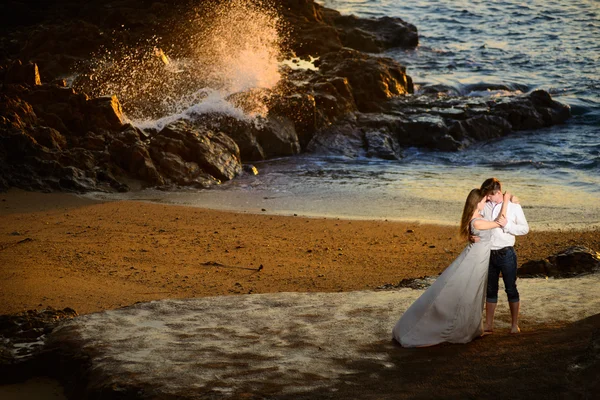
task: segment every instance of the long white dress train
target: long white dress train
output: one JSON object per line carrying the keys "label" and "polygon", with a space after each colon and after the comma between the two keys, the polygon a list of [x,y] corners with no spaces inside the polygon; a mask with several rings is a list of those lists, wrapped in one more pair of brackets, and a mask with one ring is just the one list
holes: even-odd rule
{"label": "long white dress train", "polygon": [[483,313],[490,253],[490,244],[491,230],[477,231],[472,225],[477,218],[470,222],[471,233],[480,237],[480,241],[468,245],[457,258],[415,302],[410,306],[393,328],[393,337],[404,347],[429,346],[444,342],[459,343],[466,343],[483,334]]}

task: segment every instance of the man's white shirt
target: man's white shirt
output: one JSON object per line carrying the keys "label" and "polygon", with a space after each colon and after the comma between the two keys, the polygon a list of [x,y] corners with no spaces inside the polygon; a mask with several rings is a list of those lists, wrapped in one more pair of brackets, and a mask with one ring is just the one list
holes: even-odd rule
{"label": "man's white shirt", "polygon": [[[529,232],[529,226],[522,209],[520,205],[509,202],[506,213],[507,223],[503,228],[493,228],[491,234],[491,250],[497,250],[505,247],[514,246],[515,240],[515,236],[524,235]],[[493,221],[497,218],[502,208],[502,203],[493,203],[488,201],[483,211],[483,217],[487,220]]]}

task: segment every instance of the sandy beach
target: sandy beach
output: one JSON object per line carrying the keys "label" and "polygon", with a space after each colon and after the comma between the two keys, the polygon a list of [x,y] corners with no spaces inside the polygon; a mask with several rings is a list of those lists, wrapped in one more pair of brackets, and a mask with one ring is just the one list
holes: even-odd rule
{"label": "sandy beach", "polygon": [[[141,302],[164,299],[186,299],[215,297],[208,302],[216,306],[233,295],[281,293],[283,302],[293,299],[284,292],[296,292],[300,294],[346,292],[351,296],[366,296],[368,303],[380,299],[373,290],[409,278],[438,275],[462,250],[465,244],[457,237],[455,226],[379,220],[353,220],[221,211],[185,206],[159,204],[137,201],[98,201],[70,194],[44,194],[12,190],[0,196],[0,314],[10,314],[32,309],[71,307],[81,314],[90,314],[105,310],[115,310]],[[508,313],[506,303],[499,304],[499,332],[483,340],[475,341],[466,354],[460,346],[438,346],[416,353],[405,353],[384,341],[378,351],[384,351],[389,362],[403,366],[409,356],[413,373],[405,378],[418,383],[422,389],[411,389],[389,376],[375,385],[366,381],[363,391],[348,393],[348,387],[333,387],[337,394],[323,394],[323,398],[379,394],[385,399],[398,390],[405,391],[405,399],[434,386],[446,395],[481,394],[489,387],[502,387],[515,382],[510,376],[490,380],[476,369],[470,372],[470,388],[464,390],[454,386],[452,368],[430,373],[430,358],[441,358],[449,365],[474,362],[490,371],[506,362],[536,371],[511,392],[518,398],[527,398],[531,379],[537,379],[536,384],[550,389],[557,379],[563,379],[571,357],[584,357],[590,332],[595,323],[568,325],[591,314],[578,298],[577,292],[595,284],[584,280],[572,287],[566,303],[544,304],[558,289],[532,281],[525,283],[526,296],[531,308],[523,313],[522,324],[525,333],[518,338],[508,336]],[[516,246],[520,263],[549,256],[573,245],[583,245],[593,249],[600,249],[600,236],[596,227],[588,230],[533,230],[526,236],[518,238]],[[24,383],[0,386],[0,394],[9,399],[66,399],[58,382],[36,377]],[[400,293],[401,298],[390,303],[399,308],[390,315],[384,312],[387,328],[418,293]],[[392,373],[374,364],[353,379]],[[575,393],[579,384],[565,383],[561,388],[562,393]],[[502,350],[508,342],[521,356]],[[233,313],[218,323],[236,323],[224,321],[238,318]],[[562,360],[549,369],[545,367],[557,358]],[[470,359],[481,351],[488,356]],[[575,349],[572,341],[581,336]],[[423,381],[429,375],[433,381]]]}
{"label": "sandy beach", "polygon": [[[460,253],[465,244],[457,237],[456,227],[403,222],[350,220],[266,215],[217,211],[191,207],[155,204],[135,201],[99,202],[67,194],[42,194],[12,190],[0,196],[0,282],[0,313],[4,314],[33,309],[71,307],[81,314],[116,308],[150,300],[258,293],[289,292],[338,292],[374,289],[387,284],[397,284],[401,279],[437,275]],[[517,240],[519,263],[546,257],[572,245],[582,245],[595,249],[600,248],[600,236],[597,229],[564,231],[533,231]]]}

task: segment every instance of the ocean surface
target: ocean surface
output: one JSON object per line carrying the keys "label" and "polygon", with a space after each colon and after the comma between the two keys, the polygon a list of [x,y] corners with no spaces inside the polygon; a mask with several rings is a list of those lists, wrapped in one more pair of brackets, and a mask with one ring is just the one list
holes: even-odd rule
{"label": "ocean surface", "polygon": [[501,96],[546,89],[556,100],[570,105],[573,116],[566,124],[536,131],[521,131],[502,139],[481,143],[461,152],[445,152],[407,149],[403,160],[351,159],[302,156],[267,161],[255,164],[260,172],[258,176],[245,176],[211,190],[172,192],[146,191],[113,196],[240,211],[352,218],[375,218],[458,224],[463,201],[470,189],[479,186],[484,179],[494,176],[504,182],[505,188],[518,195],[531,225],[537,228],[584,228],[600,226],[600,2],[593,0],[545,1],[467,1],[453,0],[397,2],[392,0],[326,0],[318,2],[343,13],[367,17],[394,16],[414,24],[419,30],[420,44],[415,50],[393,50],[384,54],[407,66],[407,73],[413,77],[417,91],[432,85],[443,85],[456,94],[474,96]]}

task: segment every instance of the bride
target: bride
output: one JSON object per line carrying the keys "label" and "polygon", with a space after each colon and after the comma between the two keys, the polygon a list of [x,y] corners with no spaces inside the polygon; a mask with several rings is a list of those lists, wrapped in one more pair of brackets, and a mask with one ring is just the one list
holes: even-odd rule
{"label": "bride", "polygon": [[490,243],[491,229],[506,226],[506,208],[511,197],[509,193],[504,194],[504,200],[499,218],[495,221],[488,221],[480,217],[487,199],[479,189],[472,189],[466,200],[461,220],[460,235],[467,240],[470,235],[481,237],[477,243],[469,243],[458,257],[408,309],[396,324],[392,331],[394,339],[405,347],[418,347],[434,345],[443,342],[466,343],[483,334],[483,310],[490,252]]}

